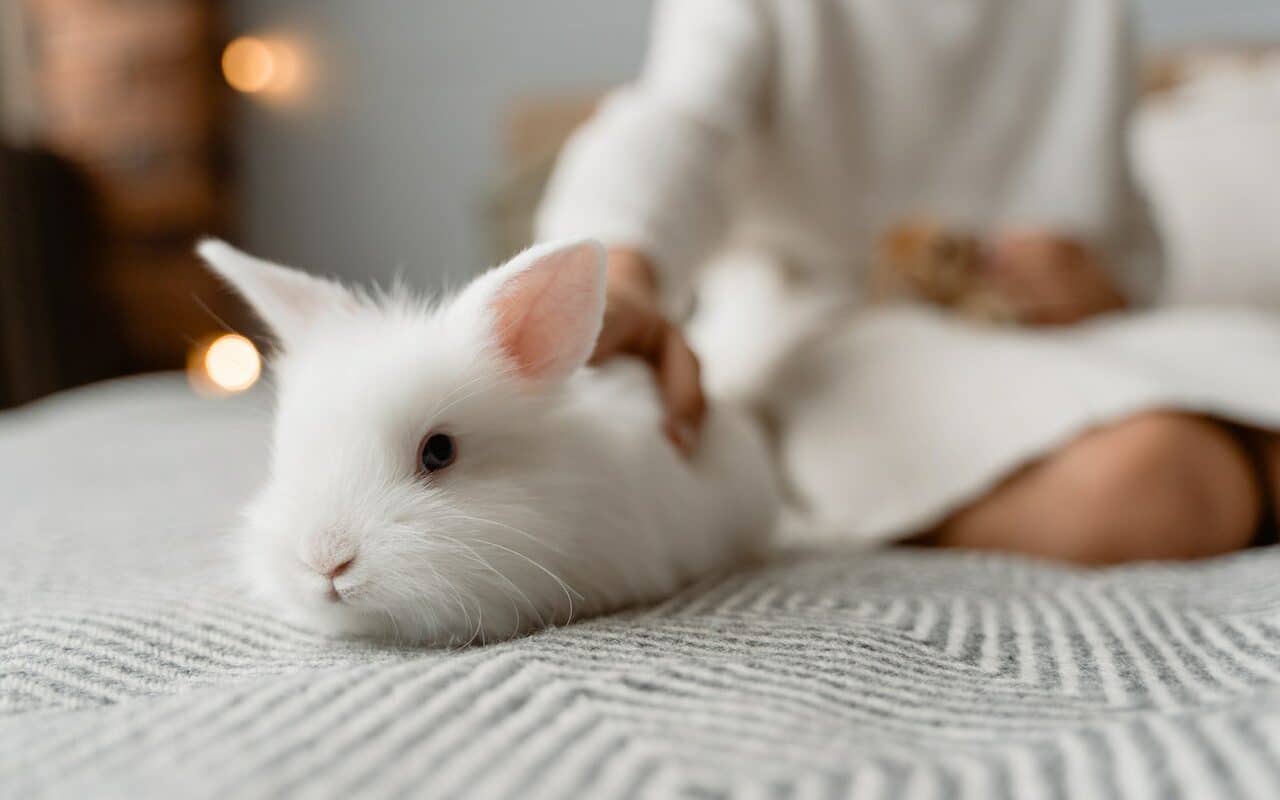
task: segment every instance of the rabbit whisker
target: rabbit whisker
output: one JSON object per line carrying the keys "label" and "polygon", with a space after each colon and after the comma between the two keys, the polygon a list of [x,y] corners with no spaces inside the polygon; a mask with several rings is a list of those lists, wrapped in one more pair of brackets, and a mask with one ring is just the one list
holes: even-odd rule
{"label": "rabbit whisker", "polygon": [[572,557],[560,549],[553,546],[525,530],[500,521],[464,514],[456,513],[447,517],[443,517],[439,519],[458,519],[496,526],[524,536],[532,542],[553,552],[560,556],[567,558]]}
{"label": "rabbit whisker", "polygon": [[485,540],[477,540],[510,553],[524,560],[550,577],[557,583],[564,592],[568,601],[568,618],[566,622],[573,621],[573,595],[577,595],[580,600],[586,600],[581,594],[569,586],[566,582],[553,572],[532,558],[517,551],[494,542]]}
{"label": "rabbit whisker", "polygon": [[[541,613],[525,592],[505,575],[484,558],[472,547],[452,537],[442,534],[435,534],[441,538],[456,545],[466,551],[471,558],[499,578],[523,599],[528,608],[538,615],[539,625],[546,625]],[[513,594],[503,591],[511,601],[516,614],[516,628],[519,629],[520,609]]]}

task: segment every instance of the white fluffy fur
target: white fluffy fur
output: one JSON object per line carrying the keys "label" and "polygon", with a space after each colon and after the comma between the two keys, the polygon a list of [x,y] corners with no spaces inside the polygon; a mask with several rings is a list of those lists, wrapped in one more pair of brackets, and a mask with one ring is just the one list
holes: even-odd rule
{"label": "white fluffy fur", "polygon": [[[206,241],[198,249],[207,262],[254,304],[283,342],[275,364],[278,392],[271,477],[248,509],[242,553],[253,583],[290,616],[322,631],[444,644],[490,641],[667,595],[697,575],[736,562],[765,541],[778,507],[763,443],[747,419],[726,405],[713,404],[700,449],[691,461],[683,460],[660,433],[660,408],[648,369],[636,362],[621,359],[602,369],[579,368],[567,380],[531,381],[520,375],[498,345],[491,305],[525,270],[555,268],[566,253],[582,254],[583,243],[544,245],[480,276],[459,295],[433,307],[402,292],[376,299],[250,257],[220,242]],[[458,456],[453,466],[425,477],[417,474],[417,445],[432,430],[454,435]],[[319,573],[354,555],[351,567],[334,580],[342,600],[331,599],[329,580]],[[602,251],[592,242],[594,288],[586,296],[602,297]],[[601,314],[601,303],[584,301],[582,306],[550,314]],[[591,342],[566,341],[563,346],[584,361]],[[595,338],[599,321],[574,329]]]}

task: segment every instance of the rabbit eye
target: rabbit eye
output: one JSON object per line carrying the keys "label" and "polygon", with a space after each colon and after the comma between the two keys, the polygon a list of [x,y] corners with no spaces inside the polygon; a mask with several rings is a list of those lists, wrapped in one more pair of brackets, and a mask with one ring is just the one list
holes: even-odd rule
{"label": "rabbit eye", "polygon": [[424,438],[419,449],[419,462],[421,470],[426,473],[431,473],[443,469],[453,463],[456,457],[456,449],[453,437],[443,433],[433,433]]}

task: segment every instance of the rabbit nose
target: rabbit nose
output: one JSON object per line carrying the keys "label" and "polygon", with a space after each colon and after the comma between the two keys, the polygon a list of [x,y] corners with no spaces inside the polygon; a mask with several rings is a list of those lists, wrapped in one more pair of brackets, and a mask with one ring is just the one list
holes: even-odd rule
{"label": "rabbit nose", "polygon": [[351,566],[354,561],[354,556],[343,561],[322,574],[332,581],[347,571]]}

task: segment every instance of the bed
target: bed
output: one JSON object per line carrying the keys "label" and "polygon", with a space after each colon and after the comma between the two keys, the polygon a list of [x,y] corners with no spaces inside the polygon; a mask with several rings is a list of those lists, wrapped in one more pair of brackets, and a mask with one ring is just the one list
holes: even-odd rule
{"label": "bed", "polygon": [[[496,645],[449,651],[325,639],[277,620],[237,584],[226,550],[238,508],[264,474],[268,400],[261,391],[221,400],[199,396],[179,376],[157,375],[94,385],[0,415],[0,797],[587,797],[1004,797],[1280,797],[1280,548],[1254,550],[1207,562],[1085,571],[1005,557],[906,549],[787,551],[766,566],[709,578],[666,602]],[[1173,249],[1173,302],[1262,302],[1280,306],[1275,215],[1278,60],[1265,72],[1152,100],[1137,127],[1138,161]]]}
{"label": "bed", "polygon": [[664,603],[499,644],[447,652],[326,639],[280,622],[237,587],[224,547],[238,507],[262,475],[267,421],[263,395],[202,399],[177,376],[126,379],[60,395],[0,418],[0,795],[11,797],[227,797],[324,796],[521,797],[1278,797],[1280,788],[1280,550],[1258,550],[1200,564],[1082,571],[1002,557],[897,549],[868,553],[790,552],[765,567],[708,579]]}

